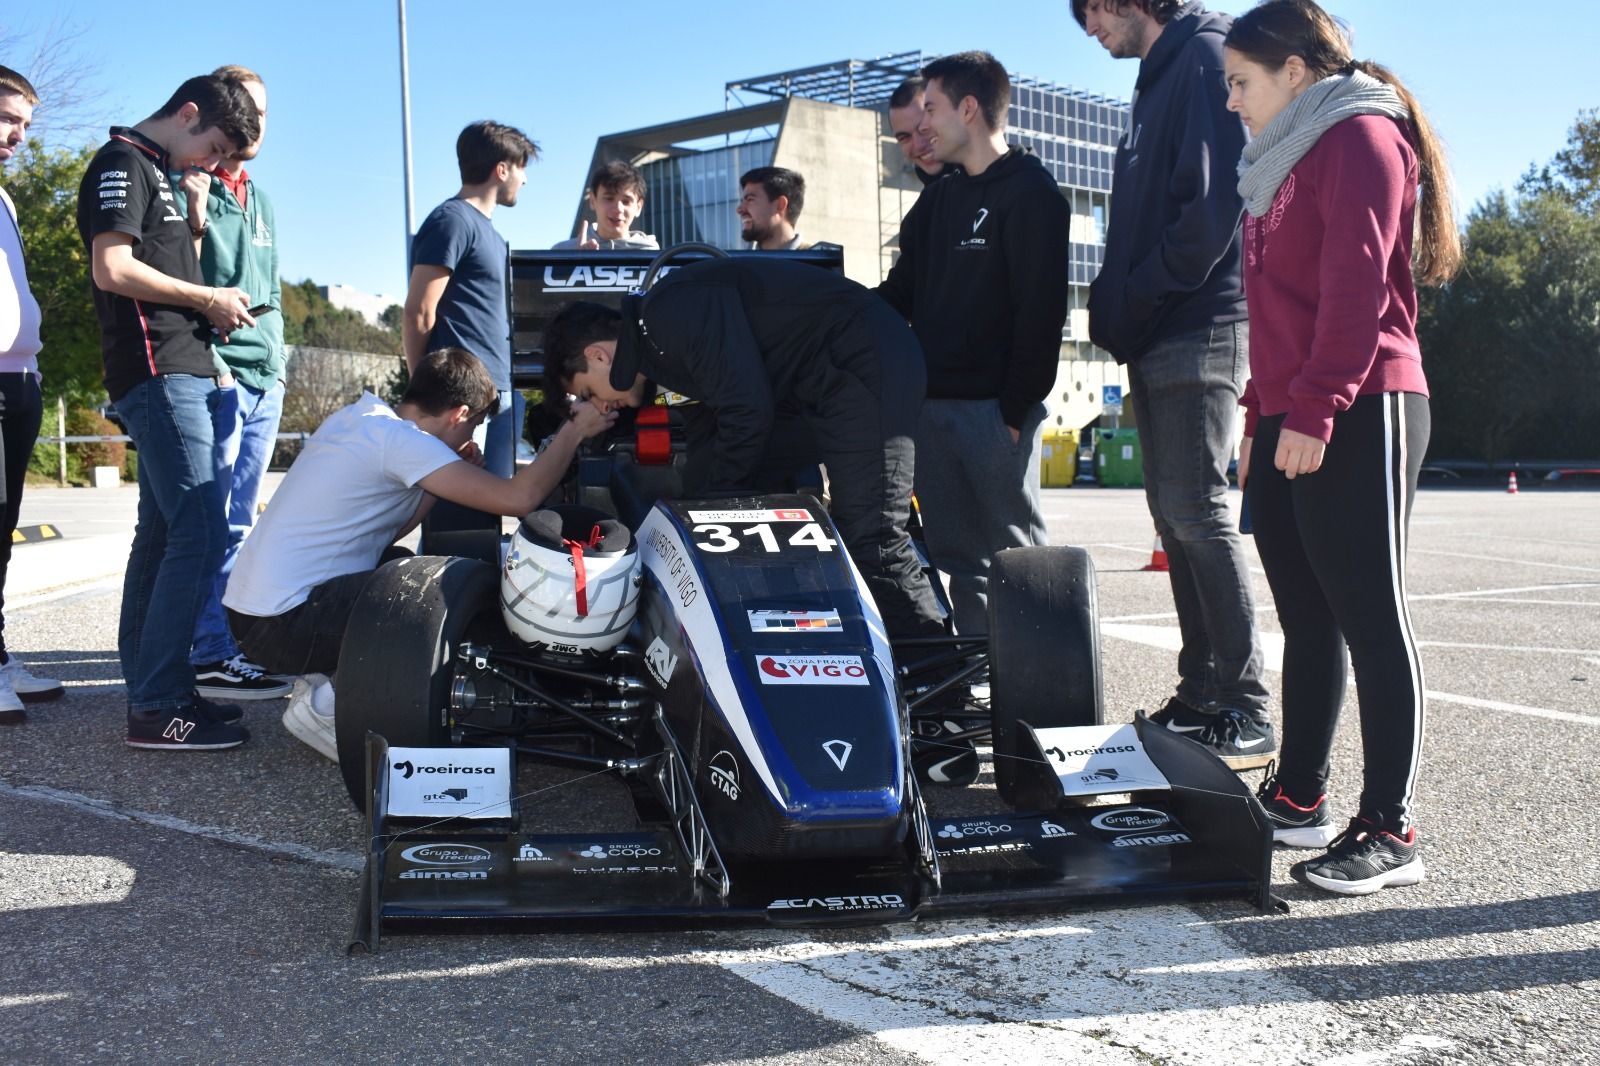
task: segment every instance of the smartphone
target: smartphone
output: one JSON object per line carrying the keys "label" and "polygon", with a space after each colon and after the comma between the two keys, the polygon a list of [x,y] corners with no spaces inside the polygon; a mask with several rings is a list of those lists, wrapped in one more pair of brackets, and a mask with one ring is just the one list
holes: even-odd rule
{"label": "smartphone", "polygon": [[249,308],[248,313],[253,317],[258,317],[269,312],[276,310],[274,307],[268,304],[261,304]]}

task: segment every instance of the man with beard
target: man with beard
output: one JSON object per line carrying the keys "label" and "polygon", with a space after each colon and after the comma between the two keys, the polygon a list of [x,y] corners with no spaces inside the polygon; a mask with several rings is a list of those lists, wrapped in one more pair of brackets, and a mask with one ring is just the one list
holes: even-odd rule
{"label": "man with beard", "polygon": [[735,211],[741,220],[741,239],[753,243],[759,251],[801,251],[813,248],[814,244],[803,240],[796,228],[804,204],[805,180],[798,172],[780,167],[761,167],[748,172],[740,177],[740,199]]}
{"label": "man with beard", "polygon": [[[462,347],[484,363],[499,393],[498,411],[474,437],[484,453],[486,469],[504,478],[514,474],[516,442],[521,436],[524,408],[521,395],[510,387],[511,342],[507,298],[508,244],[490,222],[496,207],[515,207],[529,161],[538,159],[538,146],[517,128],[486,120],[468,125],[458,137],[456,149],[462,185],[458,193],[431,212],[416,234],[411,251],[412,269],[403,318],[403,343],[408,369],[414,370],[425,353],[449,347]],[[434,510],[437,521],[452,505]]]}
{"label": "man with beard", "polygon": [[257,323],[213,340],[212,351],[218,373],[218,389],[213,395],[214,469],[228,523],[228,540],[222,563],[197,619],[190,659],[196,671],[196,691],[205,697],[238,700],[272,699],[288,694],[290,686],[244,658],[229,631],[220,599],[239,549],[254,524],[262,478],[273,453],[283,404],[286,357],[273,204],[247,174],[244,164],[258,156],[266,126],[266,91],[259,75],[241,66],[224,66],[212,75],[236,83],[252,97],[261,127],[256,141],[219,163],[211,172],[196,168],[172,178],[185,194],[177,199],[195,238],[203,277],[209,285],[238,288],[248,294]]}

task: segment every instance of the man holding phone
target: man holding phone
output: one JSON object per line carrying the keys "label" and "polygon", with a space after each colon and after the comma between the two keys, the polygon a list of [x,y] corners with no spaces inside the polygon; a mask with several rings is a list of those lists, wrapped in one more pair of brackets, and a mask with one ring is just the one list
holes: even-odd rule
{"label": "man holding phone", "polygon": [[[225,554],[197,617],[190,656],[196,675],[196,689],[202,696],[230,701],[272,699],[289,694],[289,682],[267,674],[244,657],[230,632],[221,598],[241,545],[255,522],[260,485],[274,450],[283,403],[286,356],[274,212],[270,201],[246,172],[245,163],[258,155],[260,138],[220,162],[211,172],[192,167],[176,181],[206,284],[237,288],[247,293],[256,325],[213,337],[211,348],[220,386],[211,398],[215,440],[213,455],[216,480],[223,494],[229,532]],[[223,66],[212,75],[236,83],[254,101],[264,137],[267,106],[264,84],[256,73],[240,66]]]}

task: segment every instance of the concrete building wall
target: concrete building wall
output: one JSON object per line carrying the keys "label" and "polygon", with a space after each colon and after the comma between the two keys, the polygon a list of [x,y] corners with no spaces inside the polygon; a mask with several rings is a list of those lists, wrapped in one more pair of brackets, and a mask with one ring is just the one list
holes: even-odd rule
{"label": "concrete building wall", "polygon": [[879,113],[791,96],[786,107],[773,156],[773,165],[798,171],[806,180],[806,199],[797,227],[806,242],[826,241],[843,245],[845,274],[868,287],[880,283],[883,274],[877,180],[880,167]]}

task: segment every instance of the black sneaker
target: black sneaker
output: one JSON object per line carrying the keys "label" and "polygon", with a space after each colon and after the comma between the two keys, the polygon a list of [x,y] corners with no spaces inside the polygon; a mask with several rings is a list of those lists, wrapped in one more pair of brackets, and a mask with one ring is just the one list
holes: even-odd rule
{"label": "black sneaker", "polygon": [[1363,895],[1374,893],[1384,888],[1413,885],[1425,880],[1425,870],[1418,851],[1415,828],[1410,829],[1404,838],[1380,829],[1371,821],[1358,817],[1334,840],[1326,853],[1318,857],[1295,864],[1289,872],[1297,880],[1338,894]]}
{"label": "black sneaker", "polygon": [[1192,737],[1209,748],[1230,768],[1239,771],[1263,767],[1274,761],[1278,752],[1278,745],[1271,721],[1259,721],[1247,713],[1230,707],[1218,712],[1206,729]]}
{"label": "black sneaker", "polygon": [[1152,723],[1198,740],[1198,734],[1211,726],[1216,717],[1215,713],[1197,710],[1175,696],[1168,699],[1161,709],[1147,716]]}
{"label": "black sneaker", "polygon": [[243,726],[214,721],[201,706],[191,705],[171,711],[129,712],[126,742],[131,747],[161,750],[219,750],[240,746],[250,735]]}
{"label": "black sneaker", "polygon": [[1274,828],[1274,842],[1279,846],[1290,848],[1318,849],[1327,847],[1335,837],[1336,831],[1329,813],[1326,794],[1320,794],[1310,806],[1303,806],[1290,798],[1280,785],[1274,768],[1270,768],[1267,777],[1256,793],[1257,797]]}
{"label": "black sneaker", "polygon": [[234,704],[218,703],[206,699],[197,692],[192,695],[192,701],[200,714],[217,723],[229,725],[241,722],[244,717],[244,711]]}
{"label": "black sneaker", "polygon": [[229,700],[260,700],[280,698],[289,694],[292,684],[274,677],[239,654],[227,660],[196,666],[196,690],[201,696]]}

